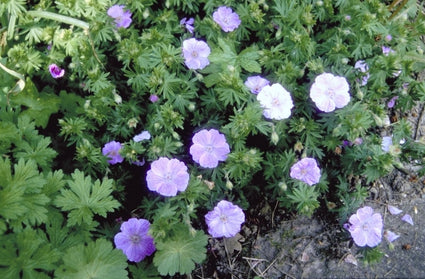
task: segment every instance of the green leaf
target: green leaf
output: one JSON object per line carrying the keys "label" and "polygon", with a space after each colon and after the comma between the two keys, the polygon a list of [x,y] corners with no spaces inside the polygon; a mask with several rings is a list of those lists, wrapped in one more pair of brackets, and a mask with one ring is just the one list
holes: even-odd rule
{"label": "green leaf", "polygon": [[259,55],[257,47],[249,47],[240,52],[237,60],[241,67],[247,71],[251,73],[261,73],[261,68],[260,64],[255,60],[259,60]]}
{"label": "green leaf", "polygon": [[130,274],[132,275],[132,278],[139,279],[161,279],[158,272],[155,267],[155,266],[151,264],[149,265],[144,262],[140,262],[135,265],[129,265]]}
{"label": "green leaf", "polygon": [[192,235],[188,230],[186,226],[180,225],[177,229],[174,237],[165,240],[156,244],[157,251],[156,252],[153,261],[161,275],[168,275],[172,276],[178,273],[183,274],[187,274],[194,270],[195,266],[195,263],[201,263],[206,257],[206,248],[208,237],[201,231],[196,231]]}
{"label": "green leaf", "polygon": [[123,279],[128,278],[128,274],[126,270],[127,264],[127,260],[124,254],[119,250],[113,248],[111,243],[104,239],[99,239],[95,242],[91,242],[86,245],[82,244],[69,248],[63,258],[64,264],[59,267],[55,272],[55,278],[62,279],[116,279],[118,278]]}
{"label": "green leaf", "polygon": [[62,189],[60,194],[53,203],[64,211],[69,211],[68,218],[68,226],[84,223],[90,225],[94,223],[93,219],[95,213],[103,217],[106,217],[107,212],[111,212],[120,206],[119,202],[115,200],[111,194],[113,190],[113,181],[109,179],[104,179],[101,183],[98,179],[93,183],[90,176],[85,177],[83,172],[76,170],[72,175],[73,180],[68,180],[69,189]]}

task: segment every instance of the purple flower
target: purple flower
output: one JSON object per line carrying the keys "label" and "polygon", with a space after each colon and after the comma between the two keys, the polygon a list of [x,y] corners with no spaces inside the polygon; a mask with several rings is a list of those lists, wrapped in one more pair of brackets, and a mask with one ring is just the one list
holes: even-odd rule
{"label": "purple flower", "polygon": [[250,89],[251,93],[256,94],[258,94],[264,86],[271,84],[269,83],[271,82],[266,79],[262,78],[263,77],[256,75],[258,76],[254,76],[248,77],[244,84]]}
{"label": "purple flower", "polygon": [[102,149],[102,153],[103,155],[108,157],[110,160],[108,160],[108,163],[113,165],[114,164],[120,163],[123,162],[123,158],[119,153],[122,147],[121,143],[120,142],[112,141],[110,142],[105,144],[103,148]]}
{"label": "purple flower", "polygon": [[401,236],[389,230],[387,230],[384,232],[384,236],[387,240],[387,241],[391,243],[392,242]]}
{"label": "purple flower", "polygon": [[393,96],[387,104],[388,109],[389,108],[393,108],[395,106],[396,100],[400,97],[398,96],[394,96],[394,98]]}
{"label": "purple flower", "polygon": [[135,262],[139,262],[143,260],[146,256],[150,256],[156,250],[153,239],[148,233],[150,225],[149,221],[142,219],[132,218],[127,221],[122,223],[120,229],[121,231],[115,235],[114,240],[117,249],[122,250],[127,257],[129,261]]}
{"label": "purple flower", "polygon": [[368,74],[369,68],[367,64],[364,60],[360,60],[356,62],[354,68],[358,70],[363,73],[367,73],[362,77],[362,81],[361,85],[363,86],[366,85],[370,76],[369,72]]}
{"label": "purple flower", "polygon": [[242,223],[246,222],[245,221],[245,216],[241,208],[225,200],[221,200],[217,205],[212,211],[208,212],[205,216],[205,220],[208,226],[208,230],[209,234],[213,237],[233,237],[240,231]]}
{"label": "purple flower", "polygon": [[276,83],[276,84],[264,86],[257,96],[257,100],[259,101],[261,106],[264,110],[263,109],[263,114],[266,118],[278,120],[289,118],[291,114],[291,109],[294,107],[290,93],[280,84]]}
{"label": "purple flower", "polygon": [[335,110],[335,108],[341,108],[345,106],[349,103],[350,99],[349,90],[349,85],[347,81],[344,77],[336,76],[330,73],[323,73],[316,77],[314,82],[311,87],[310,92],[310,97],[315,103],[319,110],[326,112],[330,112]]}
{"label": "purple flower", "polygon": [[392,36],[389,34],[385,36],[385,40],[388,42],[390,42],[392,40]]}
{"label": "purple flower", "polygon": [[160,98],[156,95],[150,95],[149,100],[153,103],[157,102],[159,99]]}
{"label": "purple flower", "polygon": [[303,158],[292,166],[290,170],[290,177],[294,179],[297,179],[306,183],[310,186],[311,186],[319,182],[321,176],[319,167],[318,167],[315,159],[311,158]]}
{"label": "purple flower", "polygon": [[111,17],[115,19],[116,27],[118,28],[122,27],[127,29],[130,25],[132,21],[131,16],[132,15],[130,11],[129,10],[125,11],[124,10],[125,5],[114,5],[108,9],[107,14]]}
{"label": "purple flower", "polygon": [[224,6],[220,6],[213,14],[213,20],[221,27],[224,32],[230,32],[236,29],[240,25],[241,21],[239,18],[238,14],[234,12],[231,8]]}
{"label": "purple flower", "polygon": [[406,222],[412,225],[412,226],[414,225],[412,217],[408,214],[405,214],[401,219],[401,220]]}
{"label": "purple flower", "polygon": [[382,46],[382,51],[385,56],[387,56],[391,53],[395,53],[395,51],[391,49],[392,48],[386,46]]}
{"label": "purple flower", "polygon": [[55,64],[51,64],[50,66],[49,64],[49,71],[53,78],[55,78],[55,79],[63,77],[65,73],[65,70],[60,68],[60,67]]}
{"label": "purple flower", "polygon": [[402,210],[394,206],[389,205],[387,206],[389,211],[392,215],[397,215],[401,213],[402,211]]}
{"label": "purple flower", "polygon": [[206,67],[209,63],[208,57],[211,51],[207,43],[201,40],[197,40],[194,38],[183,41],[183,46],[182,50],[185,61],[186,66],[190,69],[202,69]]}
{"label": "purple flower", "polygon": [[133,137],[133,141],[138,142],[145,140],[149,140],[151,138],[151,134],[147,131],[142,131],[141,133]]}
{"label": "purple flower", "polygon": [[160,194],[168,197],[172,196],[176,196],[177,191],[184,191],[187,187],[189,180],[189,176],[186,165],[182,162],[176,159],[170,159],[162,157],[151,163],[151,169],[147,173],[146,179],[149,190],[158,192]]}
{"label": "purple flower", "polygon": [[214,129],[207,130],[203,129],[195,134],[192,139],[193,144],[191,146],[189,151],[192,156],[193,160],[198,163],[205,168],[213,168],[217,167],[219,161],[225,161],[230,151],[229,146],[226,140],[225,136],[218,131]]}
{"label": "purple flower", "polygon": [[180,21],[180,25],[183,25],[192,35],[194,31],[194,25],[193,27],[194,22],[194,18],[191,18],[187,19],[186,17],[184,18]]}
{"label": "purple flower", "polygon": [[382,237],[383,225],[382,215],[378,213],[374,213],[372,207],[366,206],[358,209],[356,213],[352,215],[349,219],[349,225],[348,230],[351,234],[354,241],[358,246],[362,247],[366,246],[373,247],[377,246],[381,241]]}
{"label": "purple flower", "polygon": [[392,142],[392,137],[388,136],[384,136],[383,138],[382,136],[382,140],[381,147],[384,152],[388,152],[390,151],[390,147],[393,143]]}

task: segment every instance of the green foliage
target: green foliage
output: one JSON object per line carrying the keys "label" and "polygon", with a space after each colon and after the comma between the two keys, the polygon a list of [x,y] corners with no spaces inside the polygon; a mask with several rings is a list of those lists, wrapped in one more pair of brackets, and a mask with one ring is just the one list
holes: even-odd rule
{"label": "green foliage", "polygon": [[282,200],[285,203],[289,203],[290,205],[295,207],[298,212],[307,216],[311,217],[314,212],[319,206],[318,198],[319,194],[316,187],[312,187],[304,184],[304,183],[300,184],[295,187],[291,192],[287,193],[286,197],[283,197]]}
{"label": "green foliage", "polygon": [[177,273],[184,274],[188,274],[194,270],[196,264],[201,263],[205,258],[206,246],[208,238],[202,231],[196,231],[190,232],[185,225],[180,225],[175,228],[175,234],[171,237],[155,244],[157,249],[154,258],[154,263],[161,275],[168,275],[172,276]]}
{"label": "green foliage", "polygon": [[80,225],[84,223],[91,226],[96,226],[97,222],[93,218],[95,214],[106,218],[107,213],[115,210],[120,206],[119,202],[114,199],[111,194],[113,190],[113,181],[110,179],[104,179],[101,183],[98,178],[93,184],[91,177],[85,176],[83,172],[77,170],[71,175],[73,180],[67,180],[68,187],[61,189],[60,195],[55,199],[54,204],[62,209],[62,211],[68,212],[68,226],[72,226],[78,224]]}
{"label": "green foliage", "polygon": [[87,243],[87,245],[81,244],[67,249],[63,257],[63,263],[55,272],[55,278],[68,279],[105,279],[128,278],[128,274],[126,270],[127,265],[126,258],[122,252],[113,248],[111,243],[104,239],[98,239],[98,240]]}

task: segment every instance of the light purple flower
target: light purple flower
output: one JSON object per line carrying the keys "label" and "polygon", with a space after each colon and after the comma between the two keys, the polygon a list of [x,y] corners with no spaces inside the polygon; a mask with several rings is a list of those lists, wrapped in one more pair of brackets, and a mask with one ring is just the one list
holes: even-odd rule
{"label": "light purple flower", "polygon": [[230,32],[236,29],[240,25],[241,21],[239,18],[238,14],[234,12],[231,8],[224,6],[220,6],[213,14],[213,20],[221,27],[224,32]]}
{"label": "light purple flower", "polygon": [[352,215],[349,219],[349,223],[348,230],[351,234],[354,241],[358,246],[362,247],[366,246],[373,247],[377,246],[382,240],[383,222],[381,214],[377,213],[374,213],[372,207],[366,206],[358,209],[356,213]]}
{"label": "light purple flower", "polygon": [[150,95],[149,100],[153,103],[157,102],[159,99],[160,98],[156,95]]}
{"label": "light purple flower", "polygon": [[360,60],[356,62],[354,68],[358,70],[363,73],[365,73],[362,77],[362,81],[361,85],[363,86],[366,85],[370,76],[369,72],[369,68],[367,64],[364,60]]}
{"label": "light purple flower", "polygon": [[291,110],[294,105],[290,93],[280,84],[276,83],[276,84],[264,86],[257,96],[257,99],[263,109],[263,114],[266,118],[278,120],[289,118],[291,114]]}
{"label": "light purple flower", "polygon": [[412,217],[408,214],[405,214],[401,219],[401,220],[406,222],[412,225],[412,226],[414,225]]}
{"label": "light purple flower", "polygon": [[383,138],[382,136],[382,140],[381,147],[384,152],[388,152],[390,151],[390,147],[393,143],[392,142],[392,137],[388,136],[384,136]]}
{"label": "light purple flower", "polygon": [[330,112],[335,110],[335,108],[341,108],[345,106],[349,103],[350,99],[349,90],[349,85],[347,81],[344,77],[336,76],[330,73],[323,73],[316,77],[314,82],[311,87],[310,92],[310,97],[315,103],[319,110],[326,112]]}
{"label": "light purple flower", "polygon": [[256,94],[258,94],[264,86],[271,84],[269,83],[271,82],[266,79],[262,78],[263,77],[256,75],[258,76],[254,76],[248,77],[244,84],[250,89],[251,93]]}
{"label": "light purple flower", "polygon": [[394,206],[390,205],[387,206],[387,207],[389,211],[392,215],[397,215],[401,213],[402,211],[402,210]]}
{"label": "light purple flower", "polygon": [[183,45],[182,50],[185,61],[186,66],[190,69],[202,69],[209,65],[209,61],[208,57],[211,51],[207,43],[201,40],[197,40],[194,38],[183,41]]}
{"label": "light purple flower", "polygon": [[391,243],[392,242],[400,237],[400,235],[398,235],[395,233],[389,230],[387,230],[384,232],[384,236],[387,240],[387,241]]}
{"label": "light purple flower", "polygon": [[153,238],[148,234],[149,229],[150,225],[149,221],[142,219],[132,218],[127,221],[122,223],[120,229],[121,231],[115,235],[114,240],[117,249],[121,249],[126,256],[128,260],[134,262],[138,262],[142,261],[145,257],[153,254],[156,249]]}
{"label": "light purple flower", "polygon": [[65,73],[65,70],[60,68],[60,67],[55,64],[51,64],[50,66],[49,64],[49,71],[52,77],[56,79],[59,78],[63,77]]}
{"label": "light purple flower", "polygon": [[133,137],[133,141],[138,142],[145,140],[149,140],[151,138],[151,134],[147,131],[142,131],[141,133]]}
{"label": "light purple flower", "polygon": [[105,144],[103,148],[102,149],[102,153],[103,155],[108,157],[110,160],[108,160],[108,163],[113,165],[114,164],[120,163],[123,162],[123,158],[119,153],[122,147],[121,143],[116,141],[112,141],[110,142]]}
{"label": "light purple flower", "polygon": [[315,159],[311,158],[303,158],[292,166],[290,170],[290,177],[304,182],[311,186],[319,182],[321,177],[320,170]]}
{"label": "light purple flower", "polygon": [[386,46],[382,46],[382,51],[385,56],[387,56],[391,53],[395,53],[395,51],[391,49],[392,48]]}
{"label": "light purple flower", "polygon": [[132,21],[131,16],[132,15],[130,11],[129,10],[125,11],[124,10],[125,5],[114,5],[108,9],[107,14],[111,17],[115,19],[116,27],[118,28],[122,27],[127,29],[130,25]]}
{"label": "light purple flower", "polygon": [[147,186],[151,191],[155,191],[164,196],[168,197],[177,195],[177,191],[184,191],[187,187],[189,180],[189,176],[186,165],[182,162],[176,159],[170,159],[162,157],[151,163],[151,169],[147,173],[146,179],[147,181]]}
{"label": "light purple flower", "polygon": [[205,168],[213,168],[217,167],[219,161],[225,161],[227,158],[227,156],[230,152],[229,146],[226,140],[225,136],[218,131],[214,129],[207,130],[203,129],[195,134],[192,139],[193,144],[191,146],[189,151],[192,156],[193,160],[198,163]]}
{"label": "light purple flower", "polygon": [[400,97],[398,96],[394,96],[394,98],[393,96],[387,104],[388,109],[389,108],[393,108],[395,106],[396,100]]}
{"label": "light purple flower", "polygon": [[389,34],[385,36],[385,40],[388,42],[390,42],[392,40],[392,36]]}
{"label": "light purple flower", "polygon": [[183,25],[192,35],[194,31],[194,25],[193,27],[194,22],[194,18],[191,18],[187,19],[186,17],[184,18],[180,21],[180,25]]}
{"label": "light purple flower", "polygon": [[245,221],[245,215],[240,207],[229,202],[224,199],[217,204],[212,211],[208,212],[205,216],[205,220],[208,226],[208,230],[209,234],[213,237],[233,237],[240,231],[242,223],[246,222]]}

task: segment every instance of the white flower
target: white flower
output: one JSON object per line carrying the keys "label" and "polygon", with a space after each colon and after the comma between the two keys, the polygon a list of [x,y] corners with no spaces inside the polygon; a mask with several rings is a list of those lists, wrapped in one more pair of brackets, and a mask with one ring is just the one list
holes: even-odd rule
{"label": "white flower", "polygon": [[315,103],[319,110],[326,112],[330,112],[335,110],[335,108],[341,108],[345,106],[349,103],[350,99],[349,90],[349,85],[347,81],[344,77],[336,76],[332,74],[328,73],[323,73],[316,77],[314,82],[311,87],[310,92],[310,97]]}
{"label": "white flower", "polygon": [[289,118],[291,114],[291,109],[294,107],[290,93],[281,85],[276,83],[276,84],[266,86],[258,93],[257,98],[261,105],[264,109],[263,114],[266,118],[278,120]]}
{"label": "white flower", "polygon": [[151,137],[150,133],[147,131],[142,131],[141,133],[133,137],[133,139],[135,142],[139,142],[145,140],[149,140]]}

